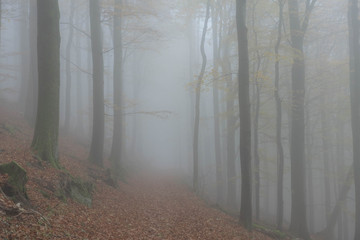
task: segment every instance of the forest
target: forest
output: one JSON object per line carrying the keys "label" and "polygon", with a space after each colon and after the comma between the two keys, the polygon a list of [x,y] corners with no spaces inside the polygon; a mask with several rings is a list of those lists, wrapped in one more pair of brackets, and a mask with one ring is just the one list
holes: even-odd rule
{"label": "forest", "polygon": [[358,0],[58,0],[0,0],[0,239],[249,239],[360,240],[360,21]]}

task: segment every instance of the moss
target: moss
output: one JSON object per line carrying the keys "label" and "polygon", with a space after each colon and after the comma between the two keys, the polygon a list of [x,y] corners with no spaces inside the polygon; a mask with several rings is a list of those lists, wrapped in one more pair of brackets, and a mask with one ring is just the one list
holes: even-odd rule
{"label": "moss", "polygon": [[20,166],[15,162],[9,162],[11,163],[1,164],[0,167],[0,173],[3,174],[8,174],[9,178],[7,182],[2,188],[5,193],[6,194],[14,200],[19,201],[28,200],[28,198],[25,185],[28,179],[27,178],[26,171]]}
{"label": "moss", "polygon": [[63,175],[61,183],[61,187],[57,190],[55,194],[61,199],[65,201],[68,197],[76,201],[89,207],[91,207],[92,201],[92,194],[94,190],[94,185],[90,182],[85,181],[79,178],[75,178],[70,175],[71,174],[63,173]]}

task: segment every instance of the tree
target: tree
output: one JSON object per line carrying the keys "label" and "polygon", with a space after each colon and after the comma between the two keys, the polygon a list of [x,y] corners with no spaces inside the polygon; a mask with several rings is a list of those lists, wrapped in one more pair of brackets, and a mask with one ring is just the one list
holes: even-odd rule
{"label": "tree", "polygon": [[236,0],[236,17],[238,44],[238,61],[239,65],[238,74],[239,102],[240,124],[240,149],[241,171],[241,198],[240,221],[243,226],[249,230],[252,230],[252,201],[251,172],[251,130],[249,88],[249,62],[248,45],[246,21],[246,0]]}
{"label": "tree", "polygon": [[282,229],[283,217],[283,185],[284,163],[284,155],[282,143],[281,138],[282,132],[281,134],[282,118],[282,111],[281,100],[279,92],[280,91],[279,87],[280,75],[280,66],[279,51],[282,35],[283,16],[284,0],[278,0],[279,8],[279,17],[277,33],[277,39],[274,51],[275,53],[275,73],[274,92],[274,96],[276,104],[276,134],[277,156],[277,216],[277,227],[280,231]]}
{"label": "tree", "polygon": [[198,187],[198,161],[199,163],[198,156],[198,147],[199,131],[200,109],[200,101],[201,87],[203,79],[205,72],[207,61],[207,59],[205,51],[205,41],[207,30],[208,21],[210,16],[210,0],[208,0],[207,3],[205,20],[203,29],[202,34],[200,50],[201,50],[202,62],[202,64],[199,76],[197,80],[196,89],[195,113],[194,129],[193,148],[193,187],[196,192],[199,190]]}
{"label": "tree", "polygon": [[74,32],[73,23],[75,8],[75,2],[76,1],[72,0],[70,2],[70,11],[69,22],[68,27],[69,25],[69,30],[68,37],[66,45],[66,95],[65,99],[66,103],[65,110],[65,123],[64,125],[65,131],[69,132],[70,131],[70,127],[71,105],[71,87],[72,83],[71,68],[71,54],[73,39]]}
{"label": "tree", "polygon": [[123,82],[122,77],[122,70],[123,66],[122,59],[122,49],[121,16],[121,12],[122,0],[115,0],[114,11],[113,37],[114,53],[114,65],[113,82],[114,86],[113,90],[114,102],[113,101],[114,116],[113,139],[110,158],[113,164],[113,170],[115,171],[116,175],[120,174],[121,167],[121,158],[123,149],[122,138],[122,128],[123,123],[122,118],[122,86]]}
{"label": "tree", "polygon": [[360,239],[360,146],[359,148],[360,140],[360,110],[359,106],[360,98],[360,47],[359,43],[360,37],[359,29],[358,10],[358,0],[349,0],[348,20],[349,30],[349,55],[350,59],[349,63],[350,69],[350,91],[351,113],[351,119],[353,151],[353,158],[355,193],[355,206],[356,210],[355,215],[355,235],[354,239]]}
{"label": "tree", "polygon": [[219,67],[219,52],[218,27],[218,11],[215,5],[216,1],[213,1],[212,8],[211,7],[212,13],[212,22],[213,44],[213,52],[214,70],[213,97],[214,119],[214,144],[216,167],[216,173],[217,195],[217,203],[220,204],[223,198],[223,193],[222,189],[224,188],[223,185],[224,180],[223,177],[223,172],[221,158],[221,151],[220,134],[219,111],[219,102],[218,83],[217,85],[219,74],[218,75]]}
{"label": "tree", "polygon": [[41,159],[51,163],[54,167],[59,167],[58,156],[58,140],[59,118],[59,100],[60,78],[60,38],[59,21],[60,17],[58,1],[56,0],[37,0],[38,31],[39,33],[37,38],[38,54],[38,72],[39,76],[38,103],[38,108],[34,135],[32,143],[32,148]]}
{"label": "tree", "polygon": [[93,71],[93,118],[92,139],[89,157],[90,162],[94,163],[99,166],[103,165],[104,132],[104,70],[103,55],[101,27],[101,15],[99,3],[99,0],[89,0],[90,20],[91,40]]}
{"label": "tree", "polygon": [[306,202],[305,179],[305,118],[304,111],[305,89],[305,62],[303,49],[305,33],[308,25],[310,14],[315,4],[316,0],[306,1],[306,7],[304,21],[300,23],[298,0],[289,0],[288,2],[291,40],[291,46],[293,50],[292,78],[292,97],[291,120],[291,144],[290,148],[291,164],[291,193],[292,198],[291,209],[291,219],[290,230],[295,234],[309,240],[309,236],[306,217]]}
{"label": "tree", "polygon": [[29,8],[29,43],[30,49],[29,58],[30,62],[29,71],[29,85],[27,89],[26,103],[25,112],[25,117],[28,122],[31,126],[35,125],[37,106],[37,96],[38,92],[37,91],[38,77],[37,54],[37,45],[36,41],[37,35],[37,11],[36,0],[30,0],[29,3],[30,7]]}

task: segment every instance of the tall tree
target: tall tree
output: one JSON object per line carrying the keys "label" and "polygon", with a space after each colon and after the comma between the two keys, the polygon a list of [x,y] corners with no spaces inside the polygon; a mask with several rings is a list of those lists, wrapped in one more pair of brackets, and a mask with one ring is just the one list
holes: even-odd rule
{"label": "tall tree", "polygon": [[291,191],[292,195],[291,212],[291,219],[290,230],[295,234],[305,239],[309,239],[308,229],[306,215],[306,202],[305,179],[305,118],[304,111],[305,89],[305,62],[303,49],[305,33],[307,29],[310,15],[316,1],[317,0],[306,0],[306,7],[304,21],[301,23],[299,15],[299,8],[297,0],[289,0],[288,2],[291,40],[291,46],[293,50],[292,79],[292,97],[291,120],[291,144],[290,148],[291,162]]}
{"label": "tall tree", "polygon": [[115,0],[114,11],[113,37],[114,53],[114,62],[113,85],[114,83],[113,92],[113,101],[114,116],[113,139],[110,159],[112,160],[113,168],[116,175],[120,175],[121,158],[123,149],[122,138],[122,130],[123,126],[122,113],[122,86],[123,82],[122,77],[122,71],[123,67],[122,58],[122,43],[121,14],[122,0]]}
{"label": "tall tree", "polygon": [[207,57],[205,51],[205,42],[207,30],[208,22],[210,15],[210,0],[207,1],[206,13],[203,30],[202,32],[201,45],[200,47],[202,59],[202,64],[199,76],[197,80],[196,89],[195,113],[194,129],[193,148],[193,187],[196,192],[199,190],[198,187],[198,170],[199,160],[198,151],[199,133],[200,111],[200,101],[201,87],[203,79],[205,72],[207,61]]}
{"label": "tall tree", "polygon": [[238,74],[239,102],[240,124],[240,148],[241,170],[241,198],[240,221],[243,226],[250,230],[252,229],[252,198],[251,175],[251,121],[250,110],[249,87],[249,64],[248,43],[246,21],[246,0],[236,0],[236,17],[238,44],[238,61],[239,65]]}
{"label": "tall tree", "polygon": [[223,198],[223,185],[224,181],[223,176],[223,172],[221,158],[221,150],[220,135],[219,112],[219,100],[218,85],[218,81],[219,73],[218,75],[219,67],[219,53],[218,24],[218,10],[216,5],[217,1],[213,1],[212,8],[211,6],[212,14],[212,18],[213,48],[214,70],[213,95],[214,120],[214,144],[216,167],[216,173],[217,195],[217,203],[220,204]]}
{"label": "tall tree", "polygon": [[70,9],[69,22],[68,24],[69,28],[68,37],[66,45],[66,57],[65,55],[66,61],[66,83],[65,112],[65,123],[64,125],[65,131],[69,132],[70,130],[71,105],[71,87],[72,83],[71,66],[71,54],[73,39],[74,28],[73,23],[75,8],[75,0],[71,0],[70,3]]}
{"label": "tall tree", "polygon": [[38,53],[38,72],[39,76],[38,103],[38,108],[34,135],[32,143],[32,148],[42,160],[50,162],[53,166],[57,167],[59,166],[58,157],[58,140],[59,118],[59,100],[60,78],[60,38],[59,21],[60,17],[58,0],[38,0],[37,3],[38,29],[39,34],[37,39]]}
{"label": "tall tree", "polygon": [[89,157],[90,162],[94,163],[99,166],[103,165],[104,132],[104,73],[103,50],[102,44],[101,21],[101,13],[99,4],[99,0],[89,0],[90,19],[91,41],[92,54],[93,78],[93,118],[92,139],[90,152]]}
{"label": "tall tree", "polygon": [[29,47],[30,45],[29,62],[29,85],[27,89],[26,103],[25,112],[25,117],[28,122],[31,126],[35,125],[37,106],[37,98],[38,90],[37,92],[38,78],[37,52],[37,8],[36,4],[37,4],[36,0],[30,0],[29,3],[30,4],[29,11]]}
{"label": "tall tree", "polygon": [[277,32],[277,39],[274,50],[275,54],[275,73],[274,92],[274,96],[276,104],[276,135],[277,157],[277,227],[280,231],[282,229],[283,219],[283,186],[284,164],[284,155],[282,143],[281,139],[282,131],[282,108],[281,103],[279,83],[280,79],[280,63],[279,50],[282,36],[283,16],[283,11],[285,0],[278,0],[279,10],[279,16]]}
{"label": "tall tree", "polygon": [[359,42],[360,38],[359,28],[360,26],[358,16],[359,15],[358,0],[349,0],[348,20],[349,30],[349,35],[350,77],[350,90],[351,112],[351,119],[353,143],[354,185],[355,183],[355,206],[356,210],[355,215],[355,235],[354,239],[360,239],[360,146],[360,110],[359,106],[360,98],[360,46]]}

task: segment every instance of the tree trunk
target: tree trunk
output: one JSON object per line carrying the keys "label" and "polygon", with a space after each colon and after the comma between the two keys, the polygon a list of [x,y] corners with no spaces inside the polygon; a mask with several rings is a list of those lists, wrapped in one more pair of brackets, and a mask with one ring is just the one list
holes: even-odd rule
{"label": "tree trunk", "polygon": [[60,17],[58,1],[56,0],[38,0],[37,3],[38,29],[39,34],[37,39],[39,84],[38,95],[38,108],[34,135],[32,143],[32,148],[41,159],[50,162],[54,167],[59,167],[58,158],[58,140],[59,118],[59,100],[60,78],[60,38],[59,21]]}
{"label": "tree trunk", "polygon": [[[226,94],[226,111],[227,115],[226,122],[226,138],[227,176],[227,205],[228,209],[232,211],[236,211],[236,181],[237,183],[236,174],[236,149],[235,144],[236,120],[234,114],[234,90],[233,81],[231,73],[231,65],[229,49],[229,39],[227,39],[223,45],[222,71],[225,76],[226,86],[227,89]],[[226,37],[229,38],[229,35]]]}
{"label": "tree trunk", "polygon": [[249,91],[249,62],[248,45],[246,21],[246,0],[236,0],[236,20],[237,26],[238,48],[238,57],[239,67],[238,74],[239,102],[240,124],[240,148],[241,170],[241,196],[240,219],[242,225],[250,231],[252,228],[252,207],[251,164],[251,121]]}
{"label": "tree trunk", "polygon": [[280,63],[279,50],[282,36],[283,14],[284,0],[278,0],[279,8],[279,13],[278,32],[277,41],[275,47],[275,74],[274,91],[274,95],[276,106],[276,134],[277,156],[277,229],[282,230],[284,205],[283,200],[283,186],[284,164],[284,155],[282,143],[281,139],[282,133],[282,110],[279,85],[280,77]]}
{"label": "tree trunk", "polygon": [[217,203],[220,204],[222,203],[224,192],[223,193],[224,186],[223,171],[221,159],[221,150],[220,135],[219,112],[219,100],[218,85],[218,81],[219,73],[218,75],[219,67],[219,52],[218,29],[218,23],[217,25],[218,17],[218,13],[213,3],[212,8],[212,18],[213,40],[213,53],[214,69],[213,96],[214,118],[214,148],[215,152],[216,172],[217,197]]}
{"label": "tree trunk", "polygon": [[89,0],[90,14],[90,19],[91,41],[92,54],[93,70],[93,118],[92,139],[90,152],[89,157],[89,161],[99,166],[103,166],[103,160],[104,134],[104,74],[103,51],[102,45],[101,26],[101,13],[99,4],[99,0]]}
{"label": "tree trunk", "polygon": [[30,45],[29,52],[30,50],[29,57],[29,85],[27,89],[26,105],[25,110],[25,118],[30,125],[33,126],[35,125],[36,116],[37,108],[38,81],[37,46],[37,8],[37,4],[36,0],[30,0],[29,3],[30,4],[29,11],[29,47]]}
{"label": "tree trunk", "polygon": [[21,14],[21,24],[19,29],[20,31],[20,44],[21,64],[20,68],[21,80],[20,93],[20,97],[19,101],[20,101],[21,110],[25,112],[25,111],[26,106],[27,90],[31,84],[29,76],[29,29],[28,31],[29,23],[28,25],[29,19],[29,14],[28,16],[29,8],[29,1],[22,1],[20,2]]}
{"label": "tree trunk", "polygon": [[289,0],[288,4],[289,10],[290,29],[291,37],[291,45],[293,49],[292,80],[292,101],[291,140],[291,191],[292,195],[291,214],[291,219],[290,230],[296,235],[305,239],[309,239],[310,238],[308,230],[306,215],[306,201],[305,178],[305,160],[304,156],[305,152],[305,128],[304,109],[305,87],[305,62],[303,50],[303,42],[306,28],[300,26],[298,3],[297,0]]}
{"label": "tree trunk", "polygon": [[113,97],[114,103],[113,101],[114,116],[113,139],[110,158],[112,162],[115,175],[121,175],[121,158],[123,153],[122,132],[123,125],[122,108],[122,83],[123,85],[122,74],[123,65],[122,58],[122,41],[121,14],[122,0],[116,0],[114,7],[114,22],[113,26],[114,30],[113,36],[114,54],[114,65],[113,82],[114,86]]}
{"label": "tree trunk", "polygon": [[354,174],[355,192],[355,206],[356,210],[355,217],[355,240],[360,239],[360,146],[359,148],[360,140],[360,109],[358,104],[360,101],[360,57],[359,34],[358,6],[358,0],[349,0],[348,25],[349,23],[349,39],[350,63],[350,89],[351,111],[351,123],[352,127],[353,147]]}
{"label": "tree trunk", "polygon": [[352,183],[353,183],[354,168],[352,166],[348,172],[346,178],[346,179],[341,188],[338,199],[334,208],[330,215],[329,215],[327,224],[325,229],[323,230],[318,234],[326,239],[331,239],[332,234],[333,236],[333,231],[335,227],[337,221],[339,217],[341,212],[341,208],[342,208],[345,202]]}
{"label": "tree trunk", "polygon": [[206,14],[203,31],[202,33],[201,44],[200,48],[202,57],[202,65],[200,73],[197,82],[196,87],[196,91],[195,114],[194,131],[193,146],[193,187],[196,192],[199,190],[198,187],[198,152],[199,125],[200,113],[200,99],[201,87],[204,75],[207,62],[207,59],[205,51],[205,40],[210,12],[210,0],[207,0]]}
{"label": "tree trunk", "polygon": [[322,146],[323,156],[324,178],[325,200],[325,217],[327,222],[331,210],[330,208],[331,201],[330,203],[331,198],[330,193],[330,181],[329,174],[330,176],[329,160],[330,162],[329,153],[330,149],[329,148],[329,133],[328,135],[329,128],[327,124],[326,113],[325,114],[326,102],[327,102],[325,98],[326,96],[326,92],[323,92],[321,97],[322,101],[320,113],[321,114],[320,119],[321,117]]}
{"label": "tree trunk", "polygon": [[66,61],[65,65],[66,69],[66,87],[65,108],[65,120],[64,127],[66,132],[70,132],[70,127],[71,107],[71,86],[72,82],[71,77],[71,50],[73,39],[73,33],[74,31],[73,26],[73,22],[75,7],[75,0],[71,0],[70,5],[70,10],[71,8],[69,19],[69,25],[68,23],[69,29],[68,38],[66,46],[66,57],[65,55]]}

